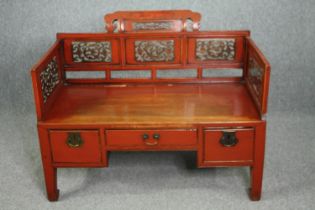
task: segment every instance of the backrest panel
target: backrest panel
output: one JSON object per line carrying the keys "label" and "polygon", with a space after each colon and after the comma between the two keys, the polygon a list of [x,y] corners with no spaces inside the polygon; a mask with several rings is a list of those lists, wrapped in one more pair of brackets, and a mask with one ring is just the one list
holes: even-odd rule
{"label": "backrest panel", "polygon": [[[245,39],[250,33],[246,31],[228,31],[226,32],[191,32],[153,33],[148,36],[142,33],[114,34],[103,33],[101,34],[59,34],[58,39],[64,42],[65,71],[95,70],[104,71],[107,76],[103,80],[107,82],[111,81],[110,72],[120,70],[151,70],[151,77],[146,80],[159,81],[156,76],[156,70],[171,69],[193,69],[198,70],[197,79],[208,79],[201,76],[203,68],[226,69],[243,68],[245,51]],[[114,82],[122,82],[116,78]],[[178,75],[182,80],[186,80]]]}

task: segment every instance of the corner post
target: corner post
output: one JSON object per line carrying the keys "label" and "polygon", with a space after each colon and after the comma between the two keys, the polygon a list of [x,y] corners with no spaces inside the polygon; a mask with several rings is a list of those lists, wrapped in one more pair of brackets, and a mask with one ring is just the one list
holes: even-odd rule
{"label": "corner post", "polygon": [[251,182],[250,197],[252,201],[259,201],[261,197],[262,185],[263,174],[264,162],[265,145],[266,129],[266,123],[267,122],[263,121],[256,127],[255,137],[254,150],[254,163],[250,170],[251,176]]}
{"label": "corner post", "polygon": [[57,201],[59,197],[59,191],[57,188],[57,168],[53,167],[52,164],[52,160],[49,143],[49,138],[47,129],[38,126],[39,141],[41,150],[42,161],[44,172],[45,183],[46,187],[47,197],[49,201]]}

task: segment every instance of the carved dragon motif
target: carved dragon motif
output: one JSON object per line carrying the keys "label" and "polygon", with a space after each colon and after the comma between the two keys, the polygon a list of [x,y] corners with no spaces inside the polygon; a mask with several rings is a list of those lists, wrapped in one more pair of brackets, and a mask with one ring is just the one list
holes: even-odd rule
{"label": "carved dragon motif", "polygon": [[135,60],[141,62],[151,62],[174,61],[175,56],[174,55],[174,40],[148,40],[150,41],[144,40],[138,40],[140,41],[135,41]]}
{"label": "carved dragon motif", "polygon": [[248,75],[249,73],[248,78],[249,80],[252,85],[254,91],[256,95],[260,98],[261,98],[263,82],[262,80],[263,80],[264,69],[261,67],[253,57],[251,57],[249,58]]}
{"label": "carved dragon motif", "polygon": [[73,61],[76,62],[110,62],[112,61],[111,46],[111,42],[109,41],[103,41],[99,42],[93,41],[85,42],[87,41],[75,41],[73,42],[72,43],[72,53]]}
{"label": "carved dragon motif", "polygon": [[233,60],[235,57],[235,40],[233,39],[197,39],[196,44],[196,59],[199,60],[203,61],[208,60]]}
{"label": "carved dragon motif", "polygon": [[59,82],[58,66],[56,56],[52,58],[52,59],[48,64],[46,68],[40,73],[40,78],[42,93],[44,103],[46,103],[46,102],[48,98],[54,90],[57,85]]}

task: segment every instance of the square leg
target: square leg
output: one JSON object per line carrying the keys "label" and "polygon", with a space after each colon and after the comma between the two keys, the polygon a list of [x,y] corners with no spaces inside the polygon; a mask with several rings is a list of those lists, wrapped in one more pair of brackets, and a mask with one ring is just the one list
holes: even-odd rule
{"label": "square leg", "polygon": [[57,188],[57,168],[53,167],[52,164],[50,148],[49,143],[48,132],[45,128],[38,127],[38,132],[39,140],[41,151],[42,161],[44,172],[45,183],[46,187],[47,197],[49,201],[57,201],[59,196],[59,191]]}
{"label": "square leg", "polygon": [[47,197],[49,201],[57,201],[59,197],[59,191],[57,188],[57,169],[51,166],[47,165],[45,166],[44,167],[45,185],[46,185]]}
{"label": "square leg", "polygon": [[251,188],[249,193],[252,201],[259,201],[261,197],[262,187],[263,174],[264,162],[265,142],[266,130],[266,122],[262,122],[261,125],[257,126],[256,129],[256,135],[254,149],[254,163],[250,170],[251,180]]}

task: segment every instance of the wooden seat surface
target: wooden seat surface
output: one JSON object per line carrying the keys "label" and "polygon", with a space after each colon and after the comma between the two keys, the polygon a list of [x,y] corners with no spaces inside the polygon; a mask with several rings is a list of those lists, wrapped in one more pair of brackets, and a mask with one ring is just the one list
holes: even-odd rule
{"label": "wooden seat surface", "polygon": [[249,93],[244,84],[240,83],[217,83],[213,84],[175,84],[169,85],[165,84],[119,85],[78,85],[64,86],[60,92],[44,122],[46,124],[101,124],[113,126],[118,125],[126,125],[131,126],[144,125],[162,125],[171,124],[175,126],[191,125],[200,123],[250,121],[259,121],[259,114],[251,98]]}

